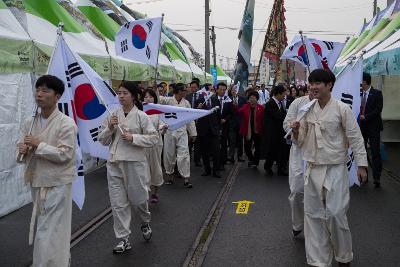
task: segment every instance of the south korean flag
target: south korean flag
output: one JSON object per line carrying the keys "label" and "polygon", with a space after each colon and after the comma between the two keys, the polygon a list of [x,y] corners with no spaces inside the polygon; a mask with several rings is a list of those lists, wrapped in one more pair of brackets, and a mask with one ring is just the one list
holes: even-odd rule
{"label": "south korean flag", "polygon": [[117,108],[119,104],[116,94],[110,86],[77,54],[72,51],[61,35],[59,37],[50,63],[48,72],[64,81],[65,85],[65,91],[59,102],[58,107],[62,112],[76,121],[78,128],[80,145],[82,152],[97,158],[108,159],[108,147],[104,146],[98,141],[99,129],[109,114],[107,110],[111,112]]}
{"label": "south korean flag", "polygon": [[159,51],[162,22],[162,17],[158,18],[154,18],[138,20],[125,23],[116,35],[115,42],[115,49],[117,55],[128,59],[144,63],[156,67]]}
{"label": "south korean flag", "polygon": [[[347,65],[343,71],[336,76],[336,81],[332,93],[333,97],[349,105],[352,110],[356,119],[359,115],[361,103],[360,90],[360,85],[362,81],[362,76],[363,70],[362,59],[359,59],[356,63]],[[357,166],[354,157],[353,152],[349,148],[349,155],[347,163],[349,174],[350,186],[355,184],[359,185],[357,174]]]}

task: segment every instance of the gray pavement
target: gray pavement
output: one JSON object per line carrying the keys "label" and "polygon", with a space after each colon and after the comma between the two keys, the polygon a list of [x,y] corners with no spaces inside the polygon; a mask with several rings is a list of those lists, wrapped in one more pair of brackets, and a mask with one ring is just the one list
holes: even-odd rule
{"label": "gray pavement", "polygon": [[194,187],[190,189],[183,188],[183,179],[176,179],[175,184],[171,186],[162,186],[160,192],[160,202],[155,205],[150,205],[150,210],[152,214],[152,220],[151,225],[153,232],[153,239],[148,243],[143,240],[140,230],[140,222],[134,217],[131,227],[132,232],[131,236],[132,250],[122,255],[113,255],[112,250],[118,241],[114,235],[112,218],[109,220],[85,239],[80,242],[71,250],[72,258],[72,266],[180,266],[183,262],[199,231],[225,180],[211,177],[201,177],[202,168],[192,168],[192,182]]}
{"label": "gray pavement", "polygon": [[[306,266],[306,261],[304,245],[304,237],[301,233],[300,238],[293,238],[291,234],[291,224],[290,209],[287,197],[289,193],[287,178],[275,176],[267,177],[261,169],[249,169],[243,166],[237,178],[229,199],[203,265],[207,267],[226,266]],[[351,202],[348,216],[353,239],[354,260],[352,266],[400,266],[400,203],[399,198],[400,184],[396,181],[384,174],[382,178],[382,188],[376,189],[372,186],[372,182],[362,188],[352,187],[351,192]],[[254,202],[251,206],[247,215],[236,215],[236,205],[231,203],[240,200],[248,200]]]}

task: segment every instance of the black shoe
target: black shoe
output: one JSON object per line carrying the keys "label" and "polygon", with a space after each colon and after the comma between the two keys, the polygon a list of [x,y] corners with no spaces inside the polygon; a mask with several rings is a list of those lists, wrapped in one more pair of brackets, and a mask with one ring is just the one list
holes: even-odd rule
{"label": "black shoe", "polygon": [[202,167],[202,166],[201,162],[195,162],[195,167]]}
{"label": "black shoe", "polygon": [[244,162],[245,161],[242,157],[238,157],[237,161],[240,162]]}
{"label": "black shoe", "polygon": [[228,163],[233,164],[234,164],[235,161],[234,158],[228,158],[227,161]]}
{"label": "black shoe", "polygon": [[187,188],[191,188],[194,186],[189,182],[184,182],[184,187]]}
{"label": "black shoe", "polygon": [[141,227],[142,235],[145,240],[146,241],[150,241],[150,240],[152,237],[152,231],[150,227],[149,223],[144,223]]}
{"label": "black shoe", "polygon": [[303,230],[297,230],[299,231],[295,230],[292,230],[293,237],[297,237],[302,231]]}
{"label": "black shoe", "polygon": [[256,164],[252,161],[248,161],[248,167],[250,168],[254,166]]}
{"label": "black shoe", "polygon": [[374,182],[374,187],[376,188],[380,188],[380,182]]}
{"label": "black shoe", "polygon": [[210,176],[211,174],[211,172],[205,172],[200,175],[202,176],[204,177],[205,176]]}
{"label": "black shoe", "polygon": [[216,178],[222,178],[220,174],[217,172],[213,172],[213,175],[212,176]]}
{"label": "black shoe", "polygon": [[270,169],[265,169],[266,174],[265,172],[265,174],[268,176],[273,176],[274,174],[272,170]]}
{"label": "black shoe", "polygon": [[218,171],[225,171],[225,170],[224,166],[220,167],[219,167]]}

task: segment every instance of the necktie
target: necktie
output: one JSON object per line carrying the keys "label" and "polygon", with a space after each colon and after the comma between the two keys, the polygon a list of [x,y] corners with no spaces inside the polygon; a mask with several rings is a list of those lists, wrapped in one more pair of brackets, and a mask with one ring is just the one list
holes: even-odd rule
{"label": "necktie", "polygon": [[219,99],[220,101],[220,105],[221,113],[222,115],[223,105],[223,100],[221,96]]}
{"label": "necktie", "polygon": [[283,101],[279,101],[279,108],[281,112],[284,112],[283,105]]}
{"label": "necktie", "polygon": [[192,108],[194,108],[195,98],[195,92],[192,97]]}
{"label": "necktie", "polygon": [[209,98],[207,101],[207,108],[208,110],[211,109],[211,101]]}
{"label": "necktie", "polygon": [[366,92],[363,92],[363,96],[361,102],[360,112],[363,116],[365,112],[366,100],[367,102],[366,96]]}

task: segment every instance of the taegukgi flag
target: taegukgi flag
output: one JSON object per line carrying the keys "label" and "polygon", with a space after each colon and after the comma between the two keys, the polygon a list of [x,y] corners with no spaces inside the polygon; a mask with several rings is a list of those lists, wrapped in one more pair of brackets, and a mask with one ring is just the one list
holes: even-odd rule
{"label": "taegukgi flag", "polygon": [[[360,85],[362,81],[363,66],[362,59],[359,59],[358,61],[352,64],[347,65],[343,71],[336,77],[336,81],[332,93],[333,97],[349,105],[353,112],[356,118],[359,116],[361,103],[360,89]],[[354,184],[359,185],[357,174],[357,168],[353,153],[349,148],[349,157],[347,163],[349,173],[350,187]]]}
{"label": "taegukgi flag", "polygon": [[303,42],[300,35],[296,35],[293,39],[291,43],[286,47],[280,59],[286,59],[291,60],[297,62],[301,64],[305,67],[309,66],[311,71],[319,68],[328,69],[332,70],[344,46],[343,43],[336,42],[326,41],[310,38],[303,36]]}
{"label": "taegukgi flag", "polygon": [[162,17],[145,19],[131,21],[124,24],[116,35],[115,40],[115,44],[116,54],[119,56],[154,66],[156,66],[159,52],[160,40],[162,24]]}
{"label": "taegukgi flag", "polygon": [[82,152],[87,153],[94,157],[98,157],[104,159],[108,159],[108,147],[101,144],[98,140],[99,128],[108,115],[107,109],[114,110],[119,104],[116,94],[110,86],[77,54],[71,50],[60,34],[49,68],[49,73],[56,76],[65,82],[65,92],[59,102],[59,108],[66,112],[67,115],[74,118],[78,127],[80,145]]}
{"label": "taegukgi flag", "polygon": [[160,119],[168,125],[168,129],[175,130],[182,127],[190,122],[210,114],[215,111],[213,109],[209,110],[197,109],[178,107],[168,105],[164,105],[149,103],[143,105],[143,110],[147,115],[160,114]]}

